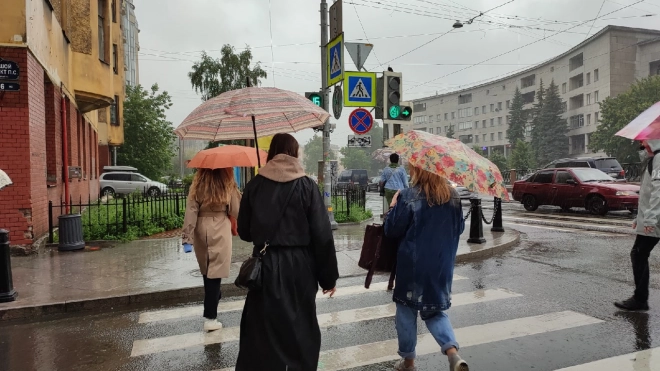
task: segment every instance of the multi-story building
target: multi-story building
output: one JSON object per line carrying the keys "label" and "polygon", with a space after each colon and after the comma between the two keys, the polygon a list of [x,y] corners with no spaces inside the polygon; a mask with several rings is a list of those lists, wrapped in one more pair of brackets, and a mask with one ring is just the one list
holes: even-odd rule
{"label": "multi-story building", "polygon": [[[116,0],[3,0],[0,18],[0,86],[0,114],[0,167],[14,180],[14,185],[0,191],[0,227],[10,230],[12,245],[30,245],[48,230],[48,202],[58,205],[68,197],[75,199],[98,198],[100,168],[109,162],[109,147],[123,144],[123,116],[121,104],[124,98],[124,83],[123,48],[119,11]],[[57,222],[59,207],[51,217]]]}
{"label": "multi-story building", "polygon": [[[529,111],[533,106],[542,79],[546,89],[553,80],[558,87],[564,108],[564,117],[569,123],[569,152],[572,156],[594,153],[589,147],[589,138],[599,125],[599,102],[609,96],[615,96],[626,91],[637,79],[660,73],[660,31],[614,26],[607,26],[598,33],[566,52],[541,64],[497,80],[454,92],[414,100],[412,129],[430,131],[435,134],[446,135],[451,126],[454,131],[454,137],[481,149],[486,154],[498,151],[508,156],[511,147],[506,134],[508,126],[511,102],[516,88],[520,89],[525,103],[524,109]],[[528,123],[526,130],[526,137],[531,137],[531,127]]]}
{"label": "multi-story building", "polygon": [[135,7],[132,0],[122,0],[122,8],[121,13],[124,50],[124,60],[126,85],[133,86],[137,86],[139,83],[139,64],[138,60],[139,44],[139,29],[136,15],[135,14]]}

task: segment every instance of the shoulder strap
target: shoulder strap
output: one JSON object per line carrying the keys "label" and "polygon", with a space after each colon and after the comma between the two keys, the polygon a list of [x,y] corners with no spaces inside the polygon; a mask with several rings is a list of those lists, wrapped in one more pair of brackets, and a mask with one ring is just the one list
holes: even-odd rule
{"label": "shoulder strap", "polygon": [[270,239],[266,240],[264,248],[260,251],[263,253],[277,234],[280,225],[290,201],[295,189],[296,189],[299,181],[299,179],[295,179],[291,187],[288,194],[280,213],[279,217],[276,223],[277,223],[273,232]]}

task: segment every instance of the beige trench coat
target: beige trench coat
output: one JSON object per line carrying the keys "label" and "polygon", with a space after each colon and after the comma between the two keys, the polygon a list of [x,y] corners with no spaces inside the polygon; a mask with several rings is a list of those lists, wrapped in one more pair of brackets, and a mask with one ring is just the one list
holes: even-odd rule
{"label": "beige trench coat", "polygon": [[195,254],[202,274],[212,279],[229,277],[232,254],[232,244],[231,223],[228,214],[236,218],[238,217],[241,195],[237,189],[231,198],[230,205],[215,206],[201,205],[195,200],[188,198],[183,228],[183,243],[189,243],[193,245]]}

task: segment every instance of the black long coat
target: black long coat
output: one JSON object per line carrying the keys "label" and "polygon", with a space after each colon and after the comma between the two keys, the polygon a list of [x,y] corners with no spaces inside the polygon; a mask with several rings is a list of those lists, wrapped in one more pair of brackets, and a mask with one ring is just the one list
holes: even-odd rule
{"label": "black long coat", "polygon": [[[278,182],[259,175],[248,184],[242,198],[238,223],[238,231],[241,238],[258,246],[267,240],[272,239],[263,260],[263,289],[248,293],[241,321],[240,348],[236,371],[270,370],[275,371],[316,371],[321,343],[321,336],[316,314],[316,297],[319,285],[324,289],[334,289],[338,275],[338,270],[334,242],[328,216],[320,193],[316,184],[306,176],[286,182]],[[296,187],[274,237],[272,232],[278,222],[282,208],[290,188]],[[260,170],[260,174],[269,175],[265,167]]]}

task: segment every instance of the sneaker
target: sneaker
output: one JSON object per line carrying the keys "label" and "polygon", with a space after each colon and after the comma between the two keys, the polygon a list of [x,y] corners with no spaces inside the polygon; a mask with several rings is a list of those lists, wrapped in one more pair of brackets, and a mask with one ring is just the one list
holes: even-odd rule
{"label": "sneaker", "polygon": [[218,330],[222,329],[223,326],[221,322],[217,321],[217,319],[206,319],[204,323],[204,331],[209,332]]}
{"label": "sneaker", "polygon": [[614,305],[618,308],[625,310],[632,311],[645,311],[649,309],[648,303],[646,302],[641,302],[637,301],[634,297],[632,297],[628,299],[627,300],[615,302]]}
{"label": "sneaker", "polygon": [[449,357],[450,367],[450,371],[469,371],[469,368],[467,364],[458,354],[455,354]]}
{"label": "sneaker", "polygon": [[408,367],[405,366],[405,360],[403,359],[401,359],[397,361],[394,366],[394,370],[399,371],[415,371],[417,370],[416,366]]}

